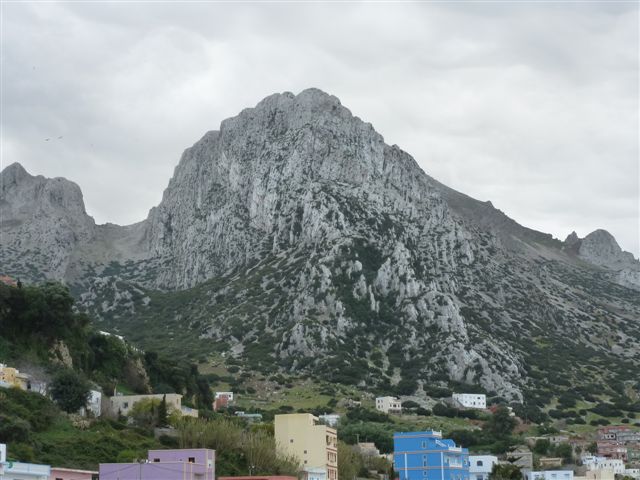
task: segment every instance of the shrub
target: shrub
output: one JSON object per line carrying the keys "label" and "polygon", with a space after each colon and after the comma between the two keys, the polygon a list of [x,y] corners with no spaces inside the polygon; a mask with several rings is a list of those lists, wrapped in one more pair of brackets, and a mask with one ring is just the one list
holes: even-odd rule
{"label": "shrub", "polygon": [[51,384],[50,393],[55,402],[66,412],[73,413],[86,406],[90,393],[90,388],[86,379],[78,373],[70,369],[65,369],[58,372],[55,376]]}
{"label": "shrub", "polygon": [[0,414],[0,438],[4,442],[25,442],[29,441],[31,432],[31,426],[29,422],[20,418],[16,418],[2,414]]}

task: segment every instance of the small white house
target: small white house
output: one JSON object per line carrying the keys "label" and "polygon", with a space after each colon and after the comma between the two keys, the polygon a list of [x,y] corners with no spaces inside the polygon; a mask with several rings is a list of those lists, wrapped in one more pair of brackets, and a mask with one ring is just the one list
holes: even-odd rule
{"label": "small white house", "polygon": [[467,408],[486,409],[486,394],[472,394],[464,393],[458,394],[454,393],[452,396],[452,399],[457,402],[464,407]]}
{"label": "small white house", "polygon": [[390,396],[383,397],[376,397],[376,409],[382,412],[387,413],[401,413],[402,409],[400,400],[398,398]]}
{"label": "small white house", "polygon": [[573,480],[574,476],[573,470],[549,470],[547,471],[534,471],[526,472],[526,480]]}
{"label": "small white house", "polygon": [[486,455],[475,455],[473,456],[469,455],[469,480],[488,480],[490,474],[494,465],[498,463],[498,459],[496,456]]}

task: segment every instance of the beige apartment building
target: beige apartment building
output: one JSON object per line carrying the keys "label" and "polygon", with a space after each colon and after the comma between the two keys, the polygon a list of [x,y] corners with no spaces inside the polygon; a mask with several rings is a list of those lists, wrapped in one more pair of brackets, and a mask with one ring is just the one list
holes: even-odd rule
{"label": "beige apartment building", "polygon": [[302,413],[298,414],[275,415],[275,436],[277,448],[279,453],[296,457],[300,462],[304,471],[321,469],[326,471],[326,480],[338,480],[337,433],[334,428],[319,423],[319,419],[311,414]]}

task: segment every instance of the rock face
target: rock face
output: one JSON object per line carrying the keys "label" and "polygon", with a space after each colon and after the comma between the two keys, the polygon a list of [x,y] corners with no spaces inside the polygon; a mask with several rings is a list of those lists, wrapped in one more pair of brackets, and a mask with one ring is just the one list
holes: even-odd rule
{"label": "rock face", "polygon": [[81,189],[74,183],[62,178],[47,179],[41,176],[30,176],[19,163],[14,163],[4,169],[0,177],[0,230],[2,238],[2,248],[0,248],[0,264],[14,272],[19,273],[28,278],[65,278],[72,255],[79,245],[87,243],[94,238],[95,224],[92,218],[86,214]]}
{"label": "rock face", "polygon": [[618,244],[613,236],[607,231],[599,229],[589,234],[584,238],[580,239],[575,232],[568,236],[564,244],[580,258],[590,263],[604,268],[613,272],[615,281],[621,285],[640,290],[640,261],[634,258],[631,253],[623,251]]}
{"label": "rock face", "polygon": [[[479,202],[445,186],[426,175],[406,152],[387,144],[371,125],[358,119],[334,97],[313,88],[298,94],[274,94],[206,135],[183,154],[160,204],[151,210],[147,219],[132,226],[96,225],[86,214],[79,189],[69,181],[31,176],[16,164],[2,172],[2,242],[0,258],[7,273],[32,279],[57,278],[70,282],[88,312],[146,346],[159,338],[186,338],[194,353],[218,351],[238,358],[248,368],[270,372],[277,368],[316,374],[330,380],[412,392],[418,387],[448,381],[479,384],[512,399],[521,399],[525,390],[570,382],[579,376],[584,362],[615,362],[630,371],[640,366],[640,302],[634,292],[617,284],[632,285],[635,277],[619,277],[630,261],[610,238],[572,236],[564,244],[545,234],[522,227],[487,202]],[[567,352],[576,352],[582,364],[567,362]]]}

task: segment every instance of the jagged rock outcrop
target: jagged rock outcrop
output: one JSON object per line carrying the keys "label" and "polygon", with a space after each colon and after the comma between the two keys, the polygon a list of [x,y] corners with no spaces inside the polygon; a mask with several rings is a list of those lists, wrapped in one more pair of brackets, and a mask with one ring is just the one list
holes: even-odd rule
{"label": "jagged rock outcrop", "polygon": [[[242,360],[248,368],[269,372],[277,368],[317,374],[334,381],[408,390],[447,380],[481,385],[508,398],[521,399],[523,389],[571,381],[582,374],[581,366],[567,361],[565,355],[575,353],[582,362],[614,361],[633,370],[640,359],[640,302],[634,292],[611,282],[611,264],[622,260],[610,241],[600,235],[580,240],[574,234],[564,244],[548,235],[523,227],[486,202],[480,202],[444,186],[425,174],[411,157],[396,146],[388,146],[371,125],[352,115],[336,98],[312,88],[297,95],[289,93],[273,95],[210,132],[184,153],[160,202],[143,222],[126,227],[113,225],[95,226],[85,212],[78,187],[67,181],[59,196],[37,193],[61,181],[32,177],[15,165],[2,173],[2,231],[10,239],[0,252],[7,273],[30,277],[29,267],[15,259],[37,258],[43,276],[68,280],[89,312],[142,344],[154,335],[188,339],[195,352],[217,351]],[[586,269],[584,259],[597,266]],[[32,252],[40,244],[39,258]]]}
{"label": "jagged rock outcrop", "polygon": [[614,280],[621,285],[640,290],[640,261],[633,256],[630,252],[626,252],[622,250],[613,236],[607,231],[599,229],[580,239],[574,231],[569,235],[565,241],[566,248],[583,260],[587,262],[612,271]]}

